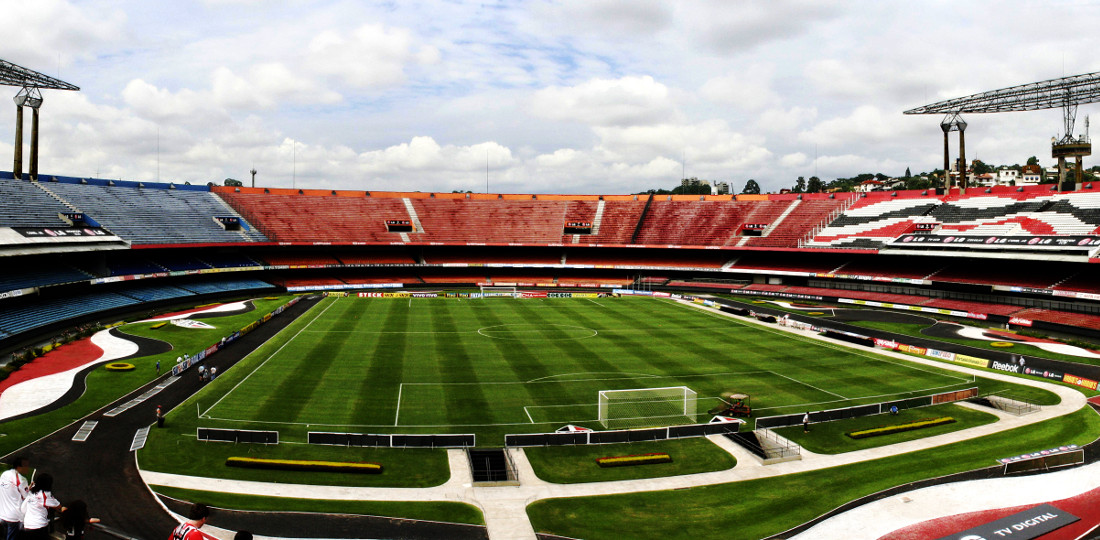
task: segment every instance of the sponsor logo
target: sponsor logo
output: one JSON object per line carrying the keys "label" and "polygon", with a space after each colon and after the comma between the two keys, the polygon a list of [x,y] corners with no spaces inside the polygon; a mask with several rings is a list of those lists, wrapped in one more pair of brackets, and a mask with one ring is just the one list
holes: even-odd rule
{"label": "sponsor logo", "polygon": [[170,322],[173,325],[185,328],[198,329],[213,329],[214,327],[206,323],[199,321],[188,319],[175,319]]}
{"label": "sponsor logo", "polygon": [[992,361],[990,365],[991,368],[997,370],[1014,373],[1020,373],[1021,366],[1016,364],[1005,363],[997,361]]}

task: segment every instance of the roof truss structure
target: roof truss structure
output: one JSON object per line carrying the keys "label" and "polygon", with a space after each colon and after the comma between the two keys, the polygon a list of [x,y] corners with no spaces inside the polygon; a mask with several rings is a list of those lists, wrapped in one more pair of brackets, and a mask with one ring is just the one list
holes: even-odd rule
{"label": "roof truss structure", "polygon": [[904,111],[904,114],[932,114],[987,113],[1036,110],[1074,106],[1082,104],[1100,102],[1100,72],[1096,72],[1010,87],[943,101]]}
{"label": "roof truss structure", "polygon": [[49,89],[78,91],[81,89],[75,85],[66,82],[0,59],[0,85],[28,88]]}

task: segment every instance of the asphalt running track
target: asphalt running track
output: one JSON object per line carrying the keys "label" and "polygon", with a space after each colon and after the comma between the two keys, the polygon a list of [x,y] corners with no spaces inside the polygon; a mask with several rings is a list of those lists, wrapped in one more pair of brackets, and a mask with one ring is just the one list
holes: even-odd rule
{"label": "asphalt running track", "polygon": [[[55,478],[55,493],[62,502],[80,499],[87,501],[91,514],[101,519],[105,525],[138,539],[164,539],[178,523],[168,514],[142,481],[130,445],[137,430],[154,422],[156,405],[163,405],[169,411],[202,387],[193,371],[189,371],[154,397],[112,418],[104,418],[102,413],[143,393],[171,375],[167,374],[49,436],[5,457],[6,462],[15,454],[29,455],[36,470],[51,473]],[[301,538],[373,537],[378,538],[488,538],[484,527],[364,516],[335,516],[320,514],[281,514],[223,511],[218,510],[210,518],[209,525],[231,530],[246,528],[262,534]],[[320,297],[307,297],[286,311],[205,360],[204,364],[223,373],[238,361],[291,323],[320,301]],[[100,421],[86,442],[72,442],[73,435],[85,419]],[[87,536],[91,540],[112,537],[95,530]],[[138,351],[141,356],[158,351]]]}

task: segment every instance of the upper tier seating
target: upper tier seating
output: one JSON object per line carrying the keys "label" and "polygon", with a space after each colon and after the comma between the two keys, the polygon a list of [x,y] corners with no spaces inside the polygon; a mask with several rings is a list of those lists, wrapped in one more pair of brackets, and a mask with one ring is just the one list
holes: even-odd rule
{"label": "upper tier seating", "polygon": [[58,216],[63,212],[73,211],[30,182],[23,180],[16,180],[9,178],[0,178],[0,227],[64,227],[68,225]]}
{"label": "upper tier seating", "polygon": [[561,243],[567,205],[563,201],[515,200],[416,199],[411,199],[426,237],[426,241],[492,243]]}
{"label": "upper tier seating", "polygon": [[[746,217],[745,222],[750,223],[762,222],[772,224],[763,237],[750,237],[744,245],[756,247],[785,247],[794,248],[799,247],[799,241],[805,239],[814,228],[824,224],[830,215],[840,209],[844,203],[843,197],[838,199],[810,199],[793,202],[794,208],[779,222],[770,216],[764,219],[757,215],[755,209]],[[785,211],[787,207],[779,207],[775,210]],[[760,208],[765,209],[764,205],[757,204]]]}
{"label": "upper tier seating", "polygon": [[237,214],[214,194],[207,191],[191,189],[164,189],[123,185],[113,186],[59,182],[44,182],[40,185],[67,201],[111,232],[136,244],[236,243],[236,242],[268,241],[260,232],[253,230],[230,231],[224,228],[213,219],[224,216],[233,217]]}
{"label": "upper tier seating", "polygon": [[[604,201],[604,211],[600,220],[598,233],[589,235],[579,235],[577,241],[581,244],[629,244],[632,236],[645,207],[645,198],[637,201],[608,200]],[[561,242],[571,244],[573,236],[566,236]]]}
{"label": "upper tier seating", "polygon": [[293,195],[220,192],[221,196],[237,211],[264,230],[268,237],[275,241],[294,242],[380,242],[401,241],[400,234],[388,232],[386,220],[412,220],[401,198],[344,197],[323,197]]}
{"label": "upper tier seating", "polygon": [[815,235],[810,245],[827,246],[865,246],[876,247],[892,240],[902,234],[912,231],[918,218],[926,215],[938,205],[939,200],[922,198],[902,198],[866,203],[866,199],[861,199]]}
{"label": "upper tier seating", "polygon": [[663,200],[655,197],[644,219],[635,243],[656,245],[661,244],[688,245],[731,245],[740,240],[740,227],[746,222],[745,218],[750,212],[752,204],[768,205],[776,216],[791,203],[788,201],[755,201],[751,203],[734,201],[697,201]]}

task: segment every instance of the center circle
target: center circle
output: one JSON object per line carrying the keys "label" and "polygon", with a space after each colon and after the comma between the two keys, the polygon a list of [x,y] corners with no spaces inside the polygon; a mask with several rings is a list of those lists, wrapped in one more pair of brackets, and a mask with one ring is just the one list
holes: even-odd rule
{"label": "center circle", "polygon": [[599,333],[594,329],[579,326],[559,324],[505,324],[479,328],[476,333],[488,338],[495,339],[522,341],[554,341],[587,339],[595,336]]}

